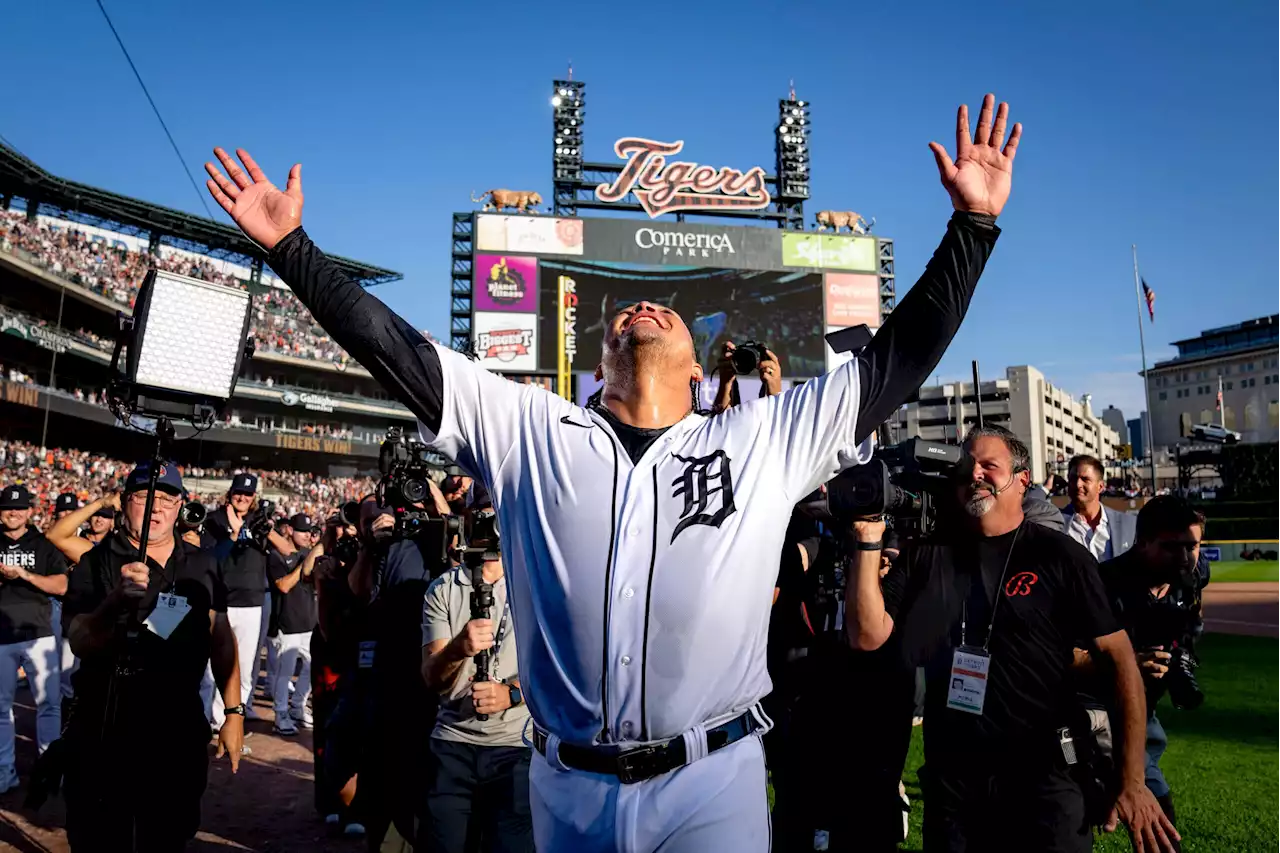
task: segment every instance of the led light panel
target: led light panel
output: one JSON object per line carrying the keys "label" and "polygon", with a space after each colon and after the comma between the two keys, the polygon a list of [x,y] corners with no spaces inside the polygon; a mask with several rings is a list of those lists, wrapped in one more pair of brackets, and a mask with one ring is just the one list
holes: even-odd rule
{"label": "led light panel", "polygon": [[234,388],[237,363],[244,345],[245,323],[251,304],[250,293],[238,289],[159,271],[155,277],[150,304],[141,338],[135,383],[153,388],[185,392],[222,400],[229,399]]}

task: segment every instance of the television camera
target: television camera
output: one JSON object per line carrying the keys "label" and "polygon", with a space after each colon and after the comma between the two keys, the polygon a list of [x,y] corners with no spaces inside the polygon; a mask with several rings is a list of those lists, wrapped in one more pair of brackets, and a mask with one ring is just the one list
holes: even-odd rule
{"label": "television camera", "polygon": [[[391,426],[380,449],[379,466],[382,477],[376,489],[377,503],[392,513],[396,524],[391,528],[374,532],[374,543],[383,543],[395,539],[413,539],[419,543],[424,557],[437,558],[443,565],[448,558],[448,543],[452,535],[460,531],[461,521],[457,516],[436,517],[428,507],[432,499],[430,482],[440,477],[462,476],[462,469],[429,450],[425,444],[405,434],[400,427]],[[343,517],[347,521],[347,507],[343,507]],[[359,515],[357,506],[351,514]]]}
{"label": "television camera", "polygon": [[953,485],[953,477],[962,456],[961,447],[913,438],[895,445],[878,449],[869,463],[846,470],[828,483],[828,505],[831,516],[840,521],[881,516],[900,534],[926,535],[932,530],[937,518],[938,496]]}

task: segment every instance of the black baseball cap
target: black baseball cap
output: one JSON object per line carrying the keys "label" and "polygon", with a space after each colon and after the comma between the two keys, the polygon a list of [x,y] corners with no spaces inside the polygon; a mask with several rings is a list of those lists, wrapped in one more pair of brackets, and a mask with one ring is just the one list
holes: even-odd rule
{"label": "black baseball cap", "polygon": [[[157,491],[163,491],[172,495],[179,496],[184,493],[184,489],[181,474],[176,466],[172,464],[161,464],[158,470],[156,482]],[[150,475],[151,461],[140,461],[131,472],[126,480],[124,491],[126,494],[147,489]]]}
{"label": "black baseball cap", "polygon": [[229,490],[230,494],[240,494],[255,495],[257,490],[258,482],[258,477],[252,473],[245,472],[234,475],[231,486]]}
{"label": "black baseball cap", "polygon": [[288,522],[294,532],[301,533],[307,533],[312,532],[317,529],[315,524],[310,516],[305,513],[298,513],[291,517]]}
{"label": "black baseball cap", "polygon": [[58,495],[55,501],[54,509],[55,513],[70,511],[74,511],[80,507],[80,503],[77,497],[74,493],[67,492]]}
{"label": "black baseball cap", "polygon": [[0,494],[0,510],[7,509],[32,509],[32,496],[25,486],[20,484],[6,486]]}
{"label": "black baseball cap", "polygon": [[116,511],[113,507],[105,506],[95,512],[92,517],[100,517],[112,520],[116,517]]}

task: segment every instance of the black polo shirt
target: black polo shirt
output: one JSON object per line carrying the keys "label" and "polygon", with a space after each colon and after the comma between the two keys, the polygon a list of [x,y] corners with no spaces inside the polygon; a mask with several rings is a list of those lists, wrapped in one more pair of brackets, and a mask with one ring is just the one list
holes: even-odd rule
{"label": "black polo shirt", "polygon": [[[969,768],[1012,760],[1024,763],[1055,760],[1056,729],[1065,723],[1075,694],[1069,678],[1073,647],[1118,630],[1091,554],[1064,534],[1025,522],[1016,533],[987,538],[964,533],[909,543],[882,582],[886,608],[894,620],[894,642],[907,665],[924,665],[927,679],[926,761],[940,766],[957,761]],[[966,643],[982,646],[995,609],[989,649],[992,660],[982,716],[946,708],[953,649],[960,645],[962,615],[967,616]]]}
{"label": "black polo shirt", "polygon": [[[0,577],[0,645],[23,642],[53,635],[51,597],[27,581],[16,579],[11,580]],[[68,564],[64,556],[39,532],[28,528],[18,540],[0,535],[0,563],[26,569],[33,574],[47,576],[67,574]]]}
{"label": "black polo shirt", "polygon": [[205,531],[214,541],[214,551],[223,567],[227,607],[261,607],[264,602],[264,595],[269,589],[267,578],[267,554],[248,534],[247,527],[242,527],[238,538],[233,538],[227,517],[227,507],[223,506],[208,515],[205,524]]}
{"label": "black polo shirt", "polygon": [[[160,729],[166,732],[209,735],[199,688],[211,651],[210,611],[225,612],[225,593],[214,553],[185,547],[178,542],[164,567],[149,557],[150,579],[147,592],[138,609],[139,620],[144,620],[154,608],[161,591],[184,597],[190,610],[166,640],[143,628],[131,642],[125,638],[129,619],[122,613],[114,640],[97,653],[83,658],[73,680],[79,718],[101,721],[109,696],[115,696],[117,725],[135,726],[153,733]],[[63,609],[64,631],[76,616],[95,612],[119,582],[121,566],[137,560],[137,552],[122,532],[114,533],[85,555],[72,574]],[[131,663],[132,675],[114,678],[116,667],[127,656]]]}
{"label": "black polo shirt", "polygon": [[285,577],[298,568],[306,553],[300,550],[286,556],[273,549],[268,559],[268,573],[273,585],[272,596],[275,615],[274,622],[279,633],[286,634],[310,633],[316,625],[317,615],[314,584],[311,577],[301,577],[288,593],[281,593],[274,583]]}

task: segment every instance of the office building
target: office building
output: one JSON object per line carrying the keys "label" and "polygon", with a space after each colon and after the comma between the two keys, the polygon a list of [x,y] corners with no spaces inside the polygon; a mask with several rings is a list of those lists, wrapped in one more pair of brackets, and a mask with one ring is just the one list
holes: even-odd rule
{"label": "office building", "polygon": [[951,383],[920,388],[918,401],[910,404],[899,413],[896,438],[920,437],[927,440],[955,443],[977,422],[977,405],[980,400],[984,423],[1000,425],[1010,430],[1027,445],[1031,455],[1033,480],[1043,482],[1049,470],[1065,475],[1067,461],[1074,455],[1086,454],[1095,456],[1107,463],[1109,476],[1118,476],[1115,447],[1122,443],[1121,436],[1092,412],[1088,394],[1078,401],[1067,392],[1052,385],[1038,369],[1030,366],[1007,367],[1005,378],[983,381],[976,397],[973,383]]}
{"label": "office building", "polygon": [[[1276,442],[1280,436],[1280,413],[1277,408],[1280,387],[1280,315],[1271,315],[1224,327],[1204,331],[1198,337],[1172,342],[1179,352],[1175,358],[1156,364],[1148,370],[1153,437],[1155,447],[1169,447],[1191,433],[1196,424],[1217,423],[1240,433],[1242,442]],[[1223,409],[1219,411],[1216,404],[1220,378],[1223,395]]]}
{"label": "office building", "polygon": [[1113,429],[1120,438],[1120,444],[1129,443],[1127,439],[1128,431],[1127,423],[1122,411],[1114,406],[1108,406],[1102,413],[1101,418],[1102,422]]}
{"label": "office building", "polygon": [[1145,411],[1140,413],[1139,417],[1127,421],[1127,429],[1128,441],[1132,446],[1132,459],[1140,460],[1145,458],[1147,432],[1148,426],[1148,416]]}

